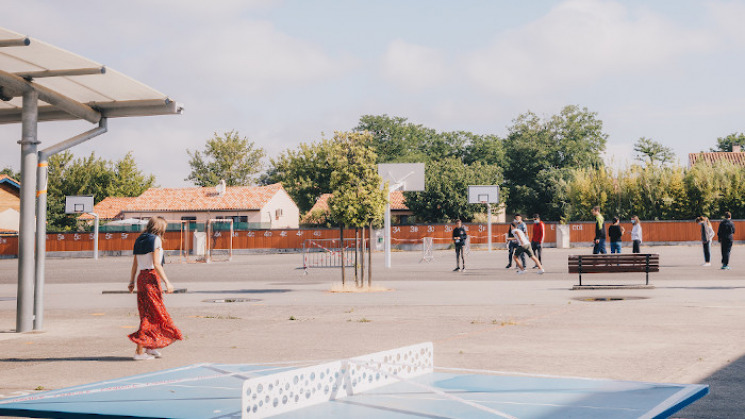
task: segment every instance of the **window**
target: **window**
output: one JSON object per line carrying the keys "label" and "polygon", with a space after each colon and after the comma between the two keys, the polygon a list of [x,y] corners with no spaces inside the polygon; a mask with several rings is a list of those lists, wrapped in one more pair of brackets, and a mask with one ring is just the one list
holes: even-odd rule
{"label": "window", "polygon": [[279,220],[278,219],[283,215],[283,209],[281,208],[279,208],[275,210],[275,219]]}

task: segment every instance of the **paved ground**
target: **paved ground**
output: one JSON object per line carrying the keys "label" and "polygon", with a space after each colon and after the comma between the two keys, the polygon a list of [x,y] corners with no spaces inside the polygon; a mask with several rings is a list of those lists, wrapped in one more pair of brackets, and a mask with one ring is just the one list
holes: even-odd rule
{"label": "paved ground", "polygon": [[[518,275],[505,269],[506,251],[475,251],[470,254],[466,273],[450,272],[454,265],[452,252],[435,252],[435,261],[420,264],[418,252],[393,253],[393,269],[382,268],[382,254],[374,254],[373,283],[389,291],[370,293],[332,293],[328,291],[341,280],[338,270],[319,269],[303,274],[300,254],[242,255],[227,263],[184,265],[170,262],[166,268],[173,283],[189,292],[167,296],[166,304],[187,338],[164,350],[164,359],[145,362],[131,362],[134,347],[125,336],[138,326],[136,303],[133,295],[101,292],[126,289],[131,258],[73,259],[48,259],[44,333],[14,333],[17,260],[0,260],[0,398],[29,393],[37,389],[53,389],[201,362],[245,363],[337,359],[425,341],[435,342],[435,365],[557,375],[662,382],[711,384],[711,395],[675,416],[689,418],[740,418],[745,410],[745,356],[745,266],[739,267],[736,247],[731,272],[702,266],[700,247],[651,247],[651,251],[661,253],[662,273],[651,275],[655,289],[570,291],[577,278],[566,273],[566,257],[587,249],[545,250],[547,274]],[[643,283],[643,273],[586,277],[604,283]],[[617,301],[587,301],[607,297],[623,297]],[[209,301],[245,299],[224,304]]]}

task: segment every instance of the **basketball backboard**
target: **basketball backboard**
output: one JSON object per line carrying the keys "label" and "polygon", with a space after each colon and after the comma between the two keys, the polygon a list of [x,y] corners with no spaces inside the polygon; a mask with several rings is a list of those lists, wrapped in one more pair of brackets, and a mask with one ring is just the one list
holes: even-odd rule
{"label": "basketball backboard", "polygon": [[474,204],[485,203],[494,204],[499,202],[499,186],[495,185],[468,185],[468,204]]}
{"label": "basketball backboard", "polygon": [[413,191],[425,191],[425,163],[387,163],[385,164],[378,164],[378,173],[383,178],[383,182],[388,182],[392,190]]}
{"label": "basketball backboard", "polygon": [[94,196],[66,196],[65,201],[65,214],[76,214],[89,213],[93,212],[94,202]]}

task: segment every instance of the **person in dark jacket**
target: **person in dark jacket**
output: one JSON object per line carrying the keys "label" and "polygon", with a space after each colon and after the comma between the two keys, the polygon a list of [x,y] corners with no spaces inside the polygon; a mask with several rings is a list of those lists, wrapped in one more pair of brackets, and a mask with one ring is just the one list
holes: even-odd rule
{"label": "person in dark jacket", "polygon": [[620,225],[620,221],[618,217],[614,217],[612,224],[608,229],[608,236],[610,240],[610,245],[611,253],[621,253],[622,243],[622,236],[625,232],[625,228]]}
{"label": "person in dark jacket", "polygon": [[729,264],[730,254],[733,242],[735,230],[735,226],[731,220],[731,212],[725,212],[723,221],[719,224],[717,236],[720,243],[722,256],[722,265],[721,269],[726,270],[730,270]]}
{"label": "person in dark jacket", "polygon": [[[456,255],[456,261],[457,265],[454,271],[465,271],[465,260],[464,249],[466,242],[468,236],[466,231],[462,226],[462,221],[457,219],[456,225],[452,233],[452,238],[454,243]],[[460,266],[462,261],[462,267]]]}
{"label": "person in dark jacket", "polygon": [[605,225],[603,216],[600,212],[600,206],[595,206],[591,211],[592,215],[596,218],[595,225],[595,236],[594,241],[593,254],[606,254],[607,252],[605,243],[606,241]]}

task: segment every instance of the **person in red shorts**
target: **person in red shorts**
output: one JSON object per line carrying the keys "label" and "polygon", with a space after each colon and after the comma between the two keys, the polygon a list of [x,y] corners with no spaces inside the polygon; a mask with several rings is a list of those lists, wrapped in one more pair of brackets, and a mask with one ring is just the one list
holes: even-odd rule
{"label": "person in red shorts", "polygon": [[134,360],[149,360],[162,357],[158,349],[166,347],[176,340],[184,340],[181,332],[175,325],[164,304],[162,295],[161,280],[165,285],[167,293],[173,293],[174,288],[168,279],[163,269],[162,262],[164,258],[162,239],[168,223],[161,217],[154,217],[149,220],[145,231],[136,239],[134,247],[134,258],[131,270],[131,278],[128,288],[131,294],[135,290],[135,275],[137,280],[137,299],[140,322],[139,330],[129,335],[129,339],[137,345]]}
{"label": "person in red shorts", "polygon": [[[531,248],[534,254],[538,259],[541,264],[542,262],[542,246],[544,241],[545,233],[545,225],[542,221],[539,214],[534,214],[533,219],[534,224],[533,229],[531,240]],[[533,269],[537,269],[539,268],[537,264],[533,265]]]}

